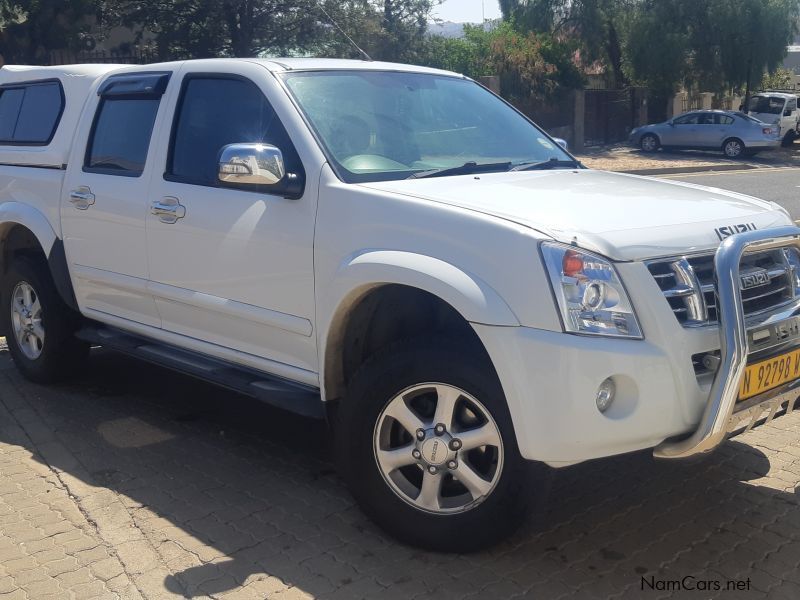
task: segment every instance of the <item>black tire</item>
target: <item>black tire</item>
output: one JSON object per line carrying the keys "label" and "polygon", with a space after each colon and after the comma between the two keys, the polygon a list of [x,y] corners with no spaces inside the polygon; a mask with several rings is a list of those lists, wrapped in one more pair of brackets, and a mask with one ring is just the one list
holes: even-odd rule
{"label": "black tire", "polygon": [[640,147],[643,152],[650,153],[657,151],[661,146],[660,140],[657,135],[651,133],[647,133],[641,137],[640,142]]}
{"label": "black tire", "polygon": [[794,143],[797,136],[796,132],[790,129],[783,138],[781,143],[782,147],[791,147]]}
{"label": "black tire", "polygon": [[745,156],[747,149],[743,141],[737,138],[729,138],[724,141],[721,148],[726,157],[731,158],[740,158]]}
{"label": "black tire", "polygon": [[[464,553],[484,548],[506,537],[520,525],[534,499],[531,493],[534,466],[520,457],[510,416],[500,383],[487,358],[449,339],[426,337],[398,342],[376,353],[355,374],[337,415],[335,435],[337,460],[341,472],[355,498],[366,514],[383,529],[405,543],[431,550]],[[379,467],[374,453],[373,438],[378,420],[385,406],[400,392],[412,386],[431,382],[438,382],[457,387],[479,400],[492,416],[502,439],[504,458],[495,486],[479,504],[458,513],[437,514],[426,512],[404,500],[390,487]]]}
{"label": "black tire", "polygon": [[[31,256],[18,256],[13,261],[2,283],[0,303],[0,321],[5,332],[10,354],[20,372],[29,380],[40,383],[51,383],[69,376],[79,368],[88,355],[89,345],[76,339],[74,334],[81,322],[80,316],[66,305],[58,294],[45,261]],[[26,355],[16,334],[12,314],[12,304],[14,291],[20,283],[27,283],[32,288],[41,307],[41,324],[44,330],[43,343],[39,344],[40,354],[34,358]]]}

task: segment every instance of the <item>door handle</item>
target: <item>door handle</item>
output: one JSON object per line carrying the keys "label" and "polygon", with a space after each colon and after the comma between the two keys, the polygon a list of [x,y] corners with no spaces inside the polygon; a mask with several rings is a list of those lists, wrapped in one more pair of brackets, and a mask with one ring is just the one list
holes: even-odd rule
{"label": "door handle", "polygon": [[81,186],[76,189],[71,191],[69,195],[69,200],[77,210],[86,210],[95,203],[95,196],[87,186]]}
{"label": "door handle", "polygon": [[174,197],[166,197],[151,204],[151,213],[159,218],[162,223],[173,224],[185,216],[186,212],[185,206],[181,205],[178,199]]}

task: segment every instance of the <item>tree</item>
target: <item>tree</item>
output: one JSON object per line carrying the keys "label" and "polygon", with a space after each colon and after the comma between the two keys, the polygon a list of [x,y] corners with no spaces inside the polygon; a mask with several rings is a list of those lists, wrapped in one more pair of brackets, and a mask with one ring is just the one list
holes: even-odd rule
{"label": "tree", "polygon": [[733,90],[743,90],[748,97],[751,87],[759,81],[763,73],[778,68],[795,33],[798,13],[798,0],[708,0],[704,2],[693,0],[644,0],[631,18],[625,49],[626,65],[632,79],[660,92],[672,92],[681,84],[721,93]]}
{"label": "tree", "polygon": [[425,65],[464,74],[473,78],[495,74],[494,69],[492,52],[493,40],[498,37],[499,32],[487,30],[482,26],[465,25],[463,38],[449,38],[437,35],[431,36],[428,40],[423,61]]}
{"label": "tree", "polygon": [[489,31],[480,26],[466,26],[462,39],[451,39],[435,36],[429,40],[424,64],[462,73],[472,77],[499,75],[503,95],[519,107],[529,112],[562,99],[564,93],[584,85],[583,76],[573,60],[575,51],[574,45],[557,40],[550,34],[519,31],[509,23],[503,23]]}
{"label": "tree", "polygon": [[146,31],[155,36],[155,44],[160,60],[224,56],[249,57],[272,53],[288,54],[311,47],[324,33],[317,0],[108,0],[105,15],[108,25],[121,24],[137,29],[140,36]]}
{"label": "tree", "polygon": [[373,51],[376,59],[404,62],[413,62],[418,59],[422,52],[426,41],[427,25],[433,9],[442,0],[376,0],[375,4],[379,8],[381,16],[381,26],[379,38]]}
{"label": "tree", "polygon": [[686,24],[689,17],[681,0],[654,0],[650,2],[644,2],[631,16],[626,39],[623,46],[624,60],[624,67],[629,79],[638,84],[649,88],[652,96],[665,102],[683,84],[690,78],[691,37],[691,31]]}
{"label": "tree", "polygon": [[794,89],[795,74],[792,70],[781,67],[772,72],[765,73],[762,78],[760,84],[760,90],[777,90]]}
{"label": "tree", "polygon": [[[695,29],[696,37],[693,44],[696,51],[695,57],[700,79],[711,89],[745,89],[745,103],[749,98],[752,86],[760,81],[762,74],[766,71],[773,71],[780,66],[795,33],[799,7],[797,0],[711,0],[703,4],[706,12],[702,22],[711,26]],[[713,53],[707,51],[709,47],[717,51]]]}
{"label": "tree", "polygon": [[551,33],[559,38],[571,38],[580,43],[584,62],[602,61],[609,66],[615,85],[620,86],[628,83],[623,67],[623,41],[628,17],[637,4],[639,0],[499,0],[504,18],[512,23],[521,31],[533,31],[543,33]]}
{"label": "tree", "polygon": [[78,51],[86,48],[86,44],[92,40],[90,34],[94,27],[99,5],[99,0],[71,0],[67,2],[60,0],[1,0],[0,5],[0,51],[6,63],[39,64],[48,62],[50,52],[54,50],[67,50]]}

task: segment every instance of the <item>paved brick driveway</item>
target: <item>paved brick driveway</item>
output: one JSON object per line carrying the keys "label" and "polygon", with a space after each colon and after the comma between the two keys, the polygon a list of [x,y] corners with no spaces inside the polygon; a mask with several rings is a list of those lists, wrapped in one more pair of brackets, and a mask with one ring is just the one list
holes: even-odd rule
{"label": "paved brick driveway", "polygon": [[[69,384],[49,389],[24,382],[10,364],[7,351],[0,349],[0,598],[210,596],[232,598],[437,598],[499,599],[504,598],[800,598],[800,415],[790,416],[729,443],[706,461],[682,465],[654,463],[646,453],[581,465],[554,474],[542,517],[527,525],[511,541],[484,553],[465,556],[428,554],[398,544],[383,536],[354,506],[327,459],[329,441],[322,425],[288,416],[231,393],[104,351],[93,354],[90,372]],[[686,583],[702,587],[707,579],[712,591],[680,592],[672,582],[688,576]],[[750,587],[749,591],[725,592],[729,579]]]}

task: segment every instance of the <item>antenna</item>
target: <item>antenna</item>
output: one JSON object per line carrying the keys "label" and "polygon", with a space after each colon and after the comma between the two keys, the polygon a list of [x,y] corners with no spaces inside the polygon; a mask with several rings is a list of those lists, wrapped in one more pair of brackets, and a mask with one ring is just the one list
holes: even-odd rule
{"label": "antenna", "polygon": [[322,3],[325,0],[320,0],[318,6],[320,9],[328,19],[341,33],[350,43],[361,55],[366,61],[372,62],[373,60],[362,48],[358,46],[355,42],[338,24],[330,15],[325,9]]}

